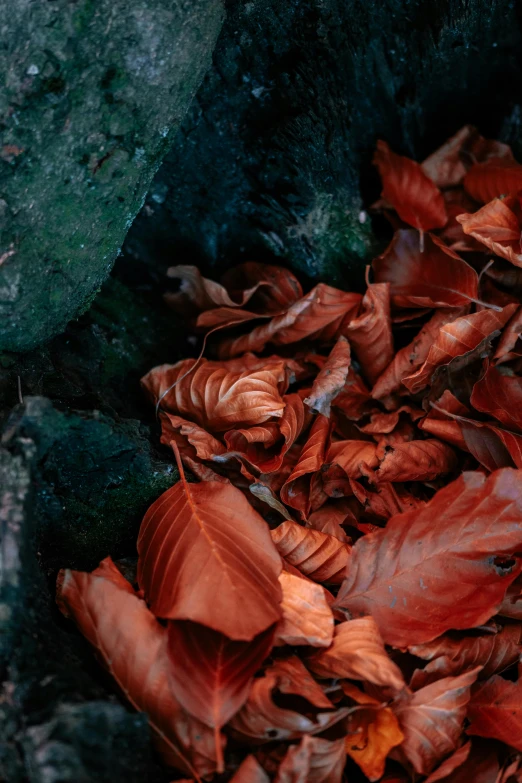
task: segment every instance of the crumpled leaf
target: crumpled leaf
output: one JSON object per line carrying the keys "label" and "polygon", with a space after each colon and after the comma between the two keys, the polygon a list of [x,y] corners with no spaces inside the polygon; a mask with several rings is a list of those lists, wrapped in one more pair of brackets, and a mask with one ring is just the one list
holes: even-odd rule
{"label": "crumpled leaf", "polygon": [[270,783],[270,778],[266,773],[253,755],[249,755],[244,760],[233,776],[230,780],[230,783]]}
{"label": "crumpled leaf", "polygon": [[298,342],[306,338],[310,340],[319,339],[325,342],[332,340],[342,333],[342,324],[351,320],[357,313],[362,298],[360,294],[344,292],[321,283],[307,294],[289,307],[285,314],[273,317],[269,322],[256,327],[248,334],[223,341],[219,350],[220,358],[234,357],[248,351],[261,352],[267,344],[284,345]]}
{"label": "crumpled leaf", "polygon": [[496,255],[505,258],[516,266],[522,267],[522,249],[521,244],[522,222],[522,212],[519,195],[502,199],[495,199],[473,214],[462,214],[457,217],[457,221],[461,224],[464,232],[483,244]]}
{"label": "crumpled leaf", "polygon": [[379,463],[376,444],[372,441],[358,440],[343,440],[332,443],[326,453],[322,475],[323,484],[340,476],[346,479],[357,479],[364,475],[364,465],[371,469],[377,467]]}
{"label": "crumpled leaf", "polygon": [[147,714],[158,748],[166,763],[176,767],[185,773],[207,775],[213,773],[217,767],[214,733],[199,721],[187,714],[175,696],[170,684],[170,662],[167,650],[167,631],[156,619],[115,566],[110,558],[106,558],[93,573],[66,570],[62,571],[58,583],[57,600],[62,611],[72,618],[82,633],[95,648],[102,663],[112,676],[123,694],[134,708]]}
{"label": "crumpled leaf", "polygon": [[462,316],[442,327],[437,338],[432,346],[424,363],[415,373],[404,378],[402,382],[413,395],[422,389],[430,382],[436,369],[449,363],[457,357],[471,356],[473,351],[482,345],[483,341],[502,329],[514,312],[516,305],[508,305],[500,311],[483,310],[470,315]]}
{"label": "crumpled leaf", "polygon": [[228,429],[257,425],[272,417],[282,417],[285,405],[281,396],[286,390],[288,380],[284,362],[268,365],[265,369],[237,371],[230,370],[225,363],[201,360],[198,366],[195,359],[187,359],[172,365],[162,365],[151,370],[141,381],[155,403],[160,402],[163,410],[192,420],[207,430],[221,432]]}
{"label": "crumpled leaf", "polygon": [[511,430],[522,432],[522,379],[517,376],[511,376],[501,373],[495,366],[490,366],[484,375],[474,386],[471,398],[471,403],[475,409],[492,416],[502,423],[505,427]]}
{"label": "crumpled leaf", "polygon": [[345,762],[345,756],[344,739],[330,741],[317,737],[306,735],[300,741],[299,745],[290,746],[279,768],[276,779],[276,783],[332,783],[341,783]]}
{"label": "crumpled leaf", "polygon": [[424,783],[436,783],[437,781],[446,780],[455,770],[463,765],[467,760],[470,754],[471,748],[471,743],[469,740],[459,748],[441,763],[434,772],[430,774]]}
{"label": "crumpled leaf", "polygon": [[378,627],[372,617],[362,617],[337,624],[331,646],[309,657],[306,662],[309,669],[321,677],[343,678],[361,680],[400,691],[405,685],[403,676],[399,668],[387,655]]}
{"label": "crumpled leaf", "polygon": [[381,399],[401,389],[402,380],[421,366],[426,359],[430,349],[437,338],[442,327],[456,319],[461,312],[457,310],[438,309],[429,320],[421,329],[411,343],[397,352],[390,363],[377,379],[370,395],[375,399]]}
{"label": "crumpled leaf", "polygon": [[403,221],[422,231],[428,231],[435,228],[440,228],[445,225],[447,218],[443,197],[437,187],[426,175],[419,164],[410,159],[393,153],[386,142],[379,140],[373,160],[374,165],[378,168],[383,184],[382,197],[391,204]]}
{"label": "crumpled leaf", "polygon": [[310,484],[311,476],[321,469],[329,441],[332,425],[329,419],[320,413],[314,420],[307,440],[303,447],[297,463],[281,489],[281,498],[284,503],[300,512],[303,518],[307,517],[310,511]]}
{"label": "crumpled leaf", "polygon": [[283,596],[281,607],[283,616],[276,629],[275,644],[285,644],[297,646],[329,647],[332,641],[334,630],[334,621],[332,612],[326,598],[324,588],[313,582],[286,572],[282,572],[279,577]]}
{"label": "crumpled leaf", "polygon": [[297,745],[291,745],[288,749],[280,765],[275,779],[275,783],[307,783],[310,764],[311,750],[311,736],[305,735]]}
{"label": "crumpled leaf", "polygon": [[453,449],[448,445],[437,440],[415,440],[399,444],[385,454],[377,470],[371,474],[371,480],[377,483],[388,482],[423,481],[428,481],[451,472],[456,469],[458,463]]}
{"label": "crumpled leaf", "polygon": [[176,698],[187,711],[208,726],[219,729],[241,708],[248,696],[252,679],[272,648],[274,637],[274,626],[270,627],[249,641],[232,641],[222,634],[198,623],[180,620],[168,622],[168,647],[171,664],[169,682]]}
{"label": "crumpled leaf", "polygon": [[326,362],[314,381],[311,393],[304,401],[313,412],[329,417],[331,402],[344,387],[350,365],[350,346],[345,337],[341,336],[333,348]]}
{"label": "crumpled leaf", "polygon": [[355,761],[369,780],[374,781],[381,779],[385,768],[386,759],[391,750],[402,743],[404,736],[400,728],[396,717],[390,708],[380,703],[373,697],[361,691],[350,683],[341,683],[344,694],[359,704],[368,706],[353,713],[348,719],[348,734],[345,740],[346,753]]}
{"label": "crumpled leaf", "polygon": [[447,677],[429,685],[410,695],[404,695],[393,707],[404,735],[404,742],[400,746],[418,774],[428,775],[445,756],[456,750],[461,736],[468,703],[470,699],[470,690],[477,677],[480,666],[455,677]]}
{"label": "crumpled leaf", "polygon": [[522,572],[522,561],[516,554],[522,546],[522,484],[516,470],[503,469],[486,478],[483,474],[467,472],[438,492],[424,508],[397,515],[389,520],[385,529],[366,535],[354,544],[346,577],[338,593],[335,608],[350,612],[351,616],[370,614],[376,621],[385,643],[400,647],[428,642],[450,629],[463,629],[480,625],[495,614],[509,585]]}
{"label": "crumpled leaf", "polygon": [[343,543],[350,543],[348,536],[341,526],[344,522],[351,524],[357,522],[352,507],[347,507],[345,498],[339,501],[329,502],[308,516],[307,526],[333,536]]}
{"label": "crumpled leaf", "polygon": [[148,510],[141,525],[138,541],[138,581],[152,610],[158,617],[197,622],[238,641],[248,641],[280,619],[281,591],[278,578],[281,568],[280,558],[272,542],[267,525],[250,505],[240,490],[229,484],[210,482],[189,485],[182,474],[182,481],[165,492]]}
{"label": "crumpled leaf", "polygon": [[463,184],[466,190],[475,201],[484,204],[502,196],[513,194],[522,189],[522,166],[515,161],[504,158],[492,157],[484,162],[474,164],[465,176]]}
{"label": "crumpled leaf", "polygon": [[362,313],[346,325],[345,334],[353,347],[362,370],[363,374],[370,384],[374,383],[384,369],[389,365],[393,357],[393,338],[391,326],[390,301],[390,283],[375,283],[369,284],[362,301]]}
{"label": "crumpled leaf", "polygon": [[468,717],[472,724],[466,729],[468,734],[497,739],[518,750],[522,751],[522,681],[513,682],[503,679],[500,675],[495,675],[475,691],[468,707]]}
{"label": "crumpled leaf", "polygon": [[514,358],[518,358],[521,354],[520,350],[517,350],[517,345],[522,333],[522,307],[518,307],[514,312],[504,328],[500,338],[493,358],[496,364],[504,363]]}
{"label": "crumpled leaf", "polygon": [[324,582],[334,584],[340,584],[343,580],[346,566],[350,558],[351,550],[350,546],[327,534],[319,531],[304,527],[294,522],[286,521],[271,531],[272,538],[281,556],[305,575],[317,582]]}
{"label": "crumpled leaf", "polygon": [[435,307],[465,307],[478,298],[478,276],[474,269],[436,237],[430,234],[424,238],[424,252],[420,250],[417,232],[410,230],[398,230],[384,253],[373,260],[372,265],[377,283],[389,282],[392,304],[396,307],[430,308]]}
{"label": "crumpled leaf", "polygon": [[[318,734],[343,719],[349,711],[345,708],[336,709],[296,656],[283,660],[279,660],[266,669],[264,676],[254,680],[247,702],[237,715],[232,719],[229,725],[233,733],[249,743],[297,739],[306,734]],[[277,703],[273,698],[277,694]]]}

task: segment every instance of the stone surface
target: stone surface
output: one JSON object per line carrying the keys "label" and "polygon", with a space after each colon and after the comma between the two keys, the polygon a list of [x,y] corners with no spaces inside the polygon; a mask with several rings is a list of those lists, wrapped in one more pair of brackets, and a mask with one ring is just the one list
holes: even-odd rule
{"label": "stone surface", "polygon": [[106,279],[128,229],[141,206],[152,177],[169,146],[210,61],[211,53],[222,22],[222,0],[75,0],[12,0],[4,9],[0,23],[0,72],[5,76],[0,91],[1,140],[0,145],[0,350],[27,350],[62,330],[70,319],[87,308],[100,284]]}
{"label": "stone surface", "polygon": [[[280,257],[311,278],[353,287],[362,285],[365,265],[374,252],[370,220],[361,212],[379,193],[378,179],[370,163],[376,139],[384,138],[399,152],[421,158],[465,123],[476,123],[485,134],[498,134],[520,97],[522,43],[519,8],[510,0],[384,0],[375,3],[356,0],[231,0],[210,70],[172,148],[153,183],[145,206],[129,233],[126,249],[153,264],[194,263],[222,268],[239,259]],[[518,119],[515,138],[521,139]]]}

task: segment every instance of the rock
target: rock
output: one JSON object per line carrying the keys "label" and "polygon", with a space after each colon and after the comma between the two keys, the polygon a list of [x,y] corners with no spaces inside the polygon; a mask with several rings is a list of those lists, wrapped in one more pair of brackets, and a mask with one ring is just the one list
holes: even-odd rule
{"label": "rock", "polygon": [[227,5],[228,15],[214,53],[214,62],[171,150],[153,182],[145,206],[128,235],[126,250],[153,263],[197,263],[222,269],[236,261],[280,257],[312,278],[350,287],[363,285],[365,265],[376,250],[366,209],[379,194],[379,181],[370,163],[376,139],[384,138],[399,152],[421,159],[462,125],[476,123],[485,134],[496,136],[519,97],[515,87],[522,77],[519,53],[522,42],[519,17],[515,3],[449,0],[384,0],[380,2],[325,0],[235,0]]}
{"label": "rock", "polygon": [[25,456],[33,466],[34,503],[38,519],[36,534],[41,564],[46,572],[63,567],[91,570],[108,554],[119,557],[134,553],[139,524],[148,506],[179,477],[167,451],[165,460],[160,459],[151,445],[149,429],[135,420],[115,420],[98,412],[80,414],[59,412],[46,398],[28,397],[23,405],[17,407],[6,424],[2,442],[11,452]]}
{"label": "rock", "polygon": [[0,114],[3,125],[0,158],[0,350],[28,350],[61,331],[72,317],[87,309],[101,283],[105,280],[131,223],[142,204],[148,186],[177,129],[206,70],[222,20],[222,0],[138,0],[58,1],[38,0],[13,0],[0,25],[4,46],[0,52],[0,71],[6,76],[0,94]]}

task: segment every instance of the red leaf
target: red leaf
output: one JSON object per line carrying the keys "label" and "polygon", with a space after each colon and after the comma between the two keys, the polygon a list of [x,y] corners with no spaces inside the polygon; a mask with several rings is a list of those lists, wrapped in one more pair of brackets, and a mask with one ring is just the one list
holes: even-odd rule
{"label": "red leaf", "polygon": [[271,531],[272,538],[281,556],[305,575],[317,582],[325,582],[333,584],[340,584],[344,577],[345,569],[351,553],[351,548],[348,544],[344,544],[334,537],[313,529],[305,528],[295,522],[287,521]]}
{"label": "red leaf", "polygon": [[276,316],[268,323],[255,327],[249,334],[224,341],[220,348],[220,356],[224,358],[238,355],[246,351],[261,352],[267,344],[284,345],[298,342],[304,339],[319,339],[325,342],[332,340],[340,333],[343,322],[349,322],[358,311],[362,297],[355,293],[347,293],[320,283],[301,299],[294,303],[284,315]]}
{"label": "red leaf", "polygon": [[303,447],[298,461],[292,472],[281,489],[281,498],[284,503],[300,512],[304,519],[308,516],[310,509],[310,481],[313,474],[320,470],[323,464],[326,450],[330,435],[332,425],[328,418],[319,414],[314,421],[307,441]]}
{"label": "red leaf", "polygon": [[343,388],[348,374],[351,359],[350,354],[350,346],[345,337],[341,336],[331,351],[326,362],[314,381],[310,395],[304,401],[313,412],[329,417],[331,402]]}
{"label": "red leaf", "polygon": [[230,780],[230,783],[270,783],[270,779],[253,755],[249,755],[244,760],[236,772]]}
{"label": "red leaf", "polygon": [[322,475],[323,483],[336,477],[340,470],[344,478],[359,479],[363,474],[362,466],[373,468],[378,466],[379,462],[376,452],[377,448],[375,442],[360,440],[343,440],[332,443],[327,451]]}
{"label": "red leaf", "polygon": [[436,237],[430,234],[425,237],[424,252],[420,251],[418,234],[411,230],[400,230],[395,233],[392,241],[384,253],[372,261],[376,282],[389,282],[392,304],[396,307],[417,307],[421,308],[444,307],[464,307],[477,299],[478,291],[478,277],[474,269]]}
{"label": "red leaf", "polygon": [[418,427],[423,431],[433,435],[465,451],[469,451],[465,439],[463,435],[461,426],[459,422],[455,420],[446,418],[445,413],[461,415],[469,413],[468,409],[448,390],[446,389],[435,405],[422,421],[418,423]]}
{"label": "red leaf", "polygon": [[348,374],[346,382],[342,390],[332,403],[333,407],[342,413],[345,417],[351,421],[356,421],[366,414],[369,410],[374,408],[373,400],[360,375],[354,371],[351,366]]}
{"label": "red leaf", "polygon": [[[467,473],[437,493],[425,507],[392,517],[384,529],[365,536],[354,544],[347,576],[340,589],[335,606],[356,615],[371,614],[376,621],[385,642],[400,647],[430,641],[447,630],[469,628],[483,623],[496,612],[509,585],[522,570],[522,560],[514,555],[522,547],[522,485],[518,471],[503,469],[486,478],[480,473]],[[513,558],[513,563],[506,562],[506,558]]]}
{"label": "red leaf", "polygon": [[466,190],[475,201],[484,204],[496,198],[514,193],[522,189],[522,167],[516,161],[497,157],[489,159],[482,163],[476,163],[468,172],[464,180],[464,186]]}
{"label": "red leaf", "polygon": [[372,384],[393,359],[393,337],[391,327],[390,304],[390,285],[386,283],[377,283],[369,285],[362,301],[362,313],[346,326],[345,333],[354,349],[365,378]]}
{"label": "red leaf", "polygon": [[307,667],[316,674],[322,677],[343,678],[367,681],[380,686],[387,686],[399,691],[405,686],[404,679],[397,665],[388,657],[376,623],[370,616],[344,622],[336,626],[332,644],[328,649],[320,651],[307,659]]}
{"label": "red leaf", "polygon": [[307,783],[310,768],[311,744],[312,739],[309,735],[305,735],[298,745],[294,745],[289,747],[285,756],[280,765],[275,779],[275,783]]}
{"label": "red leaf", "polygon": [[409,696],[405,696],[393,707],[404,735],[404,741],[401,748],[418,774],[428,775],[446,755],[456,750],[461,736],[467,705],[470,699],[470,689],[476,678],[480,668],[476,668],[457,677],[448,677],[431,684]]}
{"label": "red leaf", "polygon": [[387,202],[391,203],[402,220],[420,230],[425,231],[443,227],[447,221],[447,217],[443,197],[437,187],[426,175],[419,164],[410,159],[393,153],[386,142],[379,140],[373,160],[379,171],[383,183],[382,196]]}
{"label": "red leaf", "polygon": [[199,624],[188,621],[171,621],[168,625],[168,648],[171,661],[170,683],[175,696],[183,707],[192,715],[210,727],[219,729],[239,710],[247,699],[253,677],[272,648],[275,627],[270,627],[250,641],[232,641],[222,634]]}
{"label": "red leaf", "polygon": [[167,763],[193,775],[207,775],[216,771],[216,759],[213,733],[197,720],[185,712],[173,693],[170,683],[170,663],[167,650],[167,631],[154,617],[143,600],[139,599],[109,558],[106,558],[94,572],[88,573],[68,570],[62,571],[59,579],[57,600],[60,606],[75,622],[85,637],[95,648],[102,663],[112,676],[122,692],[134,708],[147,714],[160,751]]}
{"label": "red leaf", "polygon": [[439,309],[435,312],[428,322],[424,325],[411,343],[397,352],[390,363],[377,379],[373,387],[371,394],[374,399],[383,399],[392,393],[400,390],[403,379],[412,373],[423,364],[427,357],[430,349],[437,338],[442,327],[456,319],[459,315],[459,311]]}
{"label": "red leaf", "polygon": [[467,449],[487,470],[492,471],[505,467],[522,467],[522,436],[507,431],[484,422],[478,422],[460,417],[459,422]]}
{"label": "red leaf", "polygon": [[520,350],[516,350],[517,343],[522,333],[522,307],[518,307],[504,328],[494,355],[494,360],[496,364],[503,363],[513,358],[518,358],[520,355]]}
{"label": "red leaf", "polygon": [[387,451],[377,470],[371,476],[371,480],[377,483],[390,482],[421,481],[428,481],[453,471],[457,466],[458,462],[454,452],[448,445],[437,440],[415,440],[399,444],[392,449]]}
{"label": "red leaf", "polygon": [[333,741],[317,737],[309,737],[308,741],[311,751],[307,783],[341,783],[346,760],[344,742],[344,738]]}
{"label": "red leaf", "polygon": [[474,386],[471,398],[471,403],[476,410],[489,414],[499,421],[510,430],[522,431],[522,378],[501,373],[497,368],[492,366],[488,368],[484,376]]}
{"label": "red leaf", "polygon": [[522,267],[522,253],[521,240],[522,226],[521,221],[522,215],[519,197],[509,197],[503,200],[495,199],[473,214],[462,214],[457,217],[457,221],[461,224],[465,234],[469,235],[484,245],[496,255],[503,257],[516,266]]}
{"label": "red leaf", "polygon": [[469,741],[449,757],[426,779],[423,783],[438,783],[438,781],[446,781],[446,783],[501,783],[497,778],[499,770],[499,764],[496,751],[487,744],[482,745],[478,743],[470,746]]}
{"label": "red leaf", "polygon": [[307,521],[307,526],[333,536],[343,543],[349,543],[348,537],[341,525],[346,522],[346,524],[353,524],[358,522],[354,515],[352,505],[345,505],[350,504],[350,500],[347,501],[343,499],[333,503],[331,502],[326,504],[310,515]]}
{"label": "red leaf", "polygon": [[236,301],[243,295],[243,290],[253,286],[257,286],[252,303],[255,307],[256,313],[277,312],[287,307],[304,295],[300,283],[290,270],[280,266],[254,262],[245,262],[225,272],[222,279],[223,284],[228,290]]}
{"label": "red leaf", "polygon": [[459,748],[450,756],[442,762],[438,768],[426,779],[425,783],[436,783],[437,781],[444,780],[458,768],[462,766],[467,760],[470,754],[471,748],[471,742],[469,741]]}
{"label": "red leaf", "polygon": [[328,647],[332,641],[334,630],[333,614],[327,601],[324,588],[316,583],[290,573],[282,572],[279,577],[283,595],[282,606],[283,617],[276,629],[276,644],[285,644],[296,646]]}
{"label": "red leaf", "polygon": [[512,682],[495,675],[475,691],[468,708],[468,717],[472,724],[466,730],[468,734],[497,739],[518,750],[522,751],[522,681]]}
{"label": "red leaf", "polygon": [[437,368],[448,364],[457,357],[474,356],[473,352],[487,339],[491,339],[506,323],[516,309],[516,305],[507,305],[500,313],[492,310],[483,310],[470,315],[460,317],[441,328],[438,337],[430,349],[426,360],[417,372],[403,379],[403,383],[413,395],[428,385],[434,373]]}
{"label": "red leaf", "polygon": [[189,485],[182,475],[182,481],[165,492],[149,509],[142,523],[138,540],[138,581],[153,612],[159,617],[198,622],[235,640],[248,641],[280,619],[281,592],[278,578],[281,568],[280,558],[271,540],[267,525],[250,505],[239,489],[229,484],[210,482]]}

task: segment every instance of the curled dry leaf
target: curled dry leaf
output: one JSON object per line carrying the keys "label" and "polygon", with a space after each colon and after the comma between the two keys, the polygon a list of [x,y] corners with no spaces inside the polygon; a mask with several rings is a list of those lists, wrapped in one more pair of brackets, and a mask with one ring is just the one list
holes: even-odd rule
{"label": "curled dry leaf", "polygon": [[307,659],[307,667],[318,676],[325,677],[353,679],[366,681],[381,686],[387,686],[399,692],[406,685],[400,670],[387,654],[377,625],[372,617],[364,617],[337,624],[331,647],[317,653]]}
{"label": "curled dry leaf", "polygon": [[400,230],[395,232],[393,240],[383,254],[372,261],[375,278],[378,283],[389,282],[392,304],[397,307],[416,307],[421,308],[444,307],[465,307],[478,298],[478,276],[474,269],[436,237],[428,234],[424,240],[424,249],[421,253],[417,232],[410,230]]}
{"label": "curled dry leaf", "polygon": [[281,605],[283,616],[276,629],[275,643],[296,646],[329,647],[332,641],[334,630],[334,622],[333,615],[326,597],[324,589],[321,585],[287,572],[282,572],[279,577],[282,590],[283,598]]}
{"label": "curled dry leaf", "polygon": [[351,421],[357,421],[373,408],[374,404],[369,391],[363,381],[360,375],[354,371],[352,367],[349,370],[346,382],[340,394],[334,399],[332,404],[334,408]]}
{"label": "curled dry leaf", "polygon": [[426,783],[436,783],[447,779],[454,771],[465,763],[469,757],[471,749],[471,743],[469,740],[459,748],[440,764],[434,772],[429,775],[425,782]]}
{"label": "curled dry leaf", "polygon": [[494,355],[494,360],[496,364],[504,363],[514,358],[518,358],[521,354],[520,349],[521,345],[517,351],[518,342],[522,333],[522,307],[518,307],[514,312],[505,327],[499,340],[497,348]]}
{"label": "curled dry leaf", "polygon": [[312,475],[321,469],[323,464],[327,447],[329,442],[332,424],[326,416],[319,414],[315,419],[311,428],[309,436],[303,447],[297,463],[283,486],[281,490],[281,498],[283,502],[300,512],[303,518],[307,517],[310,511],[310,483]]}
{"label": "curled dry leaf", "polygon": [[386,142],[379,140],[373,160],[374,165],[378,168],[383,184],[382,197],[393,206],[402,220],[417,229],[424,231],[443,227],[447,220],[444,200],[436,185],[426,175],[419,164],[410,159],[393,153]]}
{"label": "curled dry leaf", "polygon": [[511,430],[522,432],[522,379],[517,376],[511,376],[501,373],[495,366],[490,366],[484,375],[474,386],[471,398],[471,403],[475,409],[492,416],[502,423],[505,427]]}
{"label": "curled dry leaf", "polygon": [[261,352],[267,344],[282,345],[294,343],[306,339],[319,339],[326,342],[335,338],[342,332],[341,328],[344,321],[349,322],[357,313],[362,298],[360,294],[347,293],[321,283],[292,305],[284,315],[276,316],[268,323],[254,328],[249,334],[223,341],[220,348],[220,357],[225,358],[237,356],[248,351]]}
{"label": "curled dry leaf", "polygon": [[230,780],[230,783],[270,783],[270,778],[266,773],[253,755],[249,755],[244,760],[233,776]]}
{"label": "curled dry leaf", "polygon": [[171,662],[170,683],[175,696],[183,707],[192,715],[207,725],[218,730],[241,708],[248,696],[252,679],[272,648],[274,636],[274,626],[270,627],[249,641],[233,641],[222,634],[198,623],[177,620],[168,622],[168,649]]}
{"label": "curled dry leaf", "polygon": [[275,779],[275,783],[307,783],[310,764],[311,750],[311,742],[312,738],[306,734],[297,745],[291,745],[288,749],[280,765]]}
{"label": "curled dry leaf", "polygon": [[380,780],[384,772],[386,759],[391,750],[401,744],[404,738],[397,719],[392,710],[371,696],[361,691],[350,683],[342,683],[343,693],[358,704],[367,706],[354,711],[348,718],[348,733],[345,740],[346,753],[355,761],[369,780],[374,781]]}
{"label": "curled dry leaf", "polygon": [[313,412],[329,417],[331,402],[344,387],[350,366],[350,346],[345,337],[341,336],[333,348],[327,360],[314,381],[311,393],[304,401]]}
{"label": "curled dry leaf", "polygon": [[317,582],[324,582],[334,584],[340,584],[344,577],[346,566],[350,558],[351,548],[348,544],[344,544],[334,537],[316,530],[305,528],[294,522],[286,521],[271,531],[272,538],[280,554],[285,560],[311,579]]}
{"label": "curled dry leaf", "polygon": [[468,717],[472,724],[466,729],[468,734],[497,739],[522,752],[522,681],[513,682],[503,679],[500,675],[495,675],[475,691],[468,707]]}
{"label": "curled dry leaf", "polygon": [[[73,619],[83,634],[95,649],[102,663],[112,676],[123,694],[134,708],[147,714],[159,750],[166,762],[186,773],[197,776],[212,774],[217,767],[213,732],[185,711],[175,696],[170,684],[170,662],[167,650],[167,631],[156,619],[108,557],[93,573],[64,570],[59,581],[57,600],[61,609]],[[221,753],[221,738],[218,749]]]}
{"label": "curled dry leaf", "polygon": [[516,470],[503,469],[486,478],[478,473],[466,473],[438,492],[424,508],[397,515],[388,521],[386,529],[365,536],[354,544],[347,574],[337,597],[335,608],[346,610],[353,616],[371,614],[376,621],[385,643],[400,647],[428,642],[450,629],[472,628],[488,620],[498,609],[508,586],[522,572],[522,561],[516,554],[522,546],[522,484]]}
{"label": "curled dry leaf", "polygon": [[401,389],[402,380],[421,366],[426,359],[430,349],[437,338],[441,328],[457,318],[460,313],[460,310],[451,310],[439,309],[433,315],[428,322],[424,325],[411,343],[397,352],[390,363],[377,379],[373,387],[371,394],[374,399],[382,399]]}
{"label": "curled dry leaf", "polygon": [[423,481],[428,481],[456,470],[458,463],[456,456],[452,448],[446,444],[436,440],[415,440],[399,444],[386,453],[378,468],[371,476],[371,480],[377,483],[388,482]]}
{"label": "curled dry leaf", "polygon": [[158,617],[197,622],[238,641],[249,641],[280,619],[281,589],[277,578],[281,570],[281,560],[273,544],[266,523],[248,502],[240,490],[229,484],[210,482],[189,485],[182,474],[182,481],[165,492],[149,509],[141,525],[138,541],[138,581],[152,610]]}
{"label": "curled dry leaf", "polygon": [[513,194],[522,189],[522,166],[515,161],[504,158],[494,157],[482,163],[475,163],[467,173],[463,183],[466,190],[475,201],[484,204],[502,196]]}
{"label": "curled dry leaf", "polygon": [[333,536],[343,543],[350,543],[348,536],[341,526],[343,523],[350,524],[357,524],[352,505],[348,505],[351,500],[341,499],[340,501],[327,503],[319,509],[311,514],[306,523],[308,527],[315,529]]}
{"label": "curled dry leaf", "polygon": [[377,448],[375,442],[360,440],[343,440],[332,443],[326,454],[324,467],[322,475],[323,483],[338,476],[340,470],[345,478],[358,479],[363,475],[364,470],[363,465],[371,469],[378,466]]}
{"label": "curled dry leaf", "polygon": [[522,223],[522,211],[519,196],[513,196],[503,200],[495,199],[473,214],[462,214],[457,217],[457,221],[461,223],[464,233],[471,236],[484,245],[496,255],[505,258],[516,266],[522,267],[522,249],[521,245]]}
{"label": "curled dry leaf", "polygon": [[362,370],[363,374],[370,384],[374,383],[381,373],[393,359],[393,340],[390,310],[390,283],[369,284],[362,301],[362,313],[346,326],[345,333],[353,347]]}
{"label": "curled dry leaf", "polygon": [[516,309],[516,305],[509,304],[499,312],[491,310],[483,310],[470,315],[460,317],[442,327],[437,338],[431,348],[425,361],[418,371],[403,379],[403,383],[411,393],[415,394],[429,384],[435,371],[439,367],[447,365],[456,358],[469,356],[475,358],[474,351],[483,344],[484,340],[490,339],[505,325]]}
{"label": "curled dry leaf", "polygon": [[404,735],[404,741],[400,747],[418,774],[428,775],[443,758],[456,750],[460,740],[468,703],[470,699],[470,690],[481,668],[477,667],[458,676],[445,678],[433,683],[410,695],[405,694],[393,707]]}

